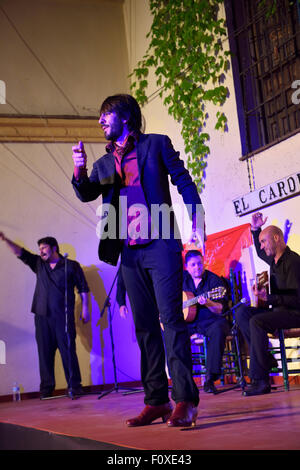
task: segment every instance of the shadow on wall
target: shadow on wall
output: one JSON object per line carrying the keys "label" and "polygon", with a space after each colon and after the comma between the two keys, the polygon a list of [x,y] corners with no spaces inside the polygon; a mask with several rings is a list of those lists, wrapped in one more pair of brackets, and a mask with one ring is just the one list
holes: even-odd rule
{"label": "shadow on wall", "polygon": [[283,229],[284,235],[284,240],[286,244],[288,241],[290,230],[291,232],[292,223],[291,221],[287,219],[285,222],[284,231]]}
{"label": "shadow on wall", "polygon": [[247,274],[243,266],[239,261],[235,260],[233,260],[230,264],[230,269],[232,269],[236,279],[236,290],[237,288],[236,296],[237,300],[243,298],[241,297],[250,298],[250,295],[248,289],[249,282],[247,282]]}
{"label": "shadow on wall", "polygon": [[[102,370],[97,372],[102,378],[103,383],[105,383],[104,356],[104,349],[105,345],[104,338],[104,331],[108,326],[107,312],[99,321],[100,314],[107,295],[104,286],[101,276],[99,274],[99,269],[94,265],[87,267],[82,266],[86,279],[90,289],[90,321],[86,324],[80,321],[81,305],[81,300],[79,295],[76,295],[75,311],[76,327],[77,334],[84,348],[89,354],[89,360],[91,354],[98,355]],[[92,363],[90,362],[89,367],[91,372]],[[99,343],[98,340],[98,328],[99,330]]]}
{"label": "shadow on wall", "polygon": [[[81,264],[85,276],[90,289],[89,298],[90,321],[85,324],[80,320],[80,316],[82,309],[82,304],[80,296],[75,288],[75,307],[74,311],[77,339],[77,352],[82,378],[83,385],[99,385],[107,383],[112,383],[113,379],[112,374],[113,370],[111,366],[111,356],[110,325],[108,315],[108,309],[105,309],[103,316],[100,317],[107,295],[106,288],[113,280],[116,273],[115,268],[106,268],[105,273],[100,265],[94,265],[86,266]],[[130,332],[131,334],[132,343],[136,343],[135,332],[134,327],[132,322],[126,322],[122,329],[122,333],[118,330],[119,333],[114,334],[115,346],[120,340],[120,335],[128,340]],[[77,257],[74,246],[67,244],[59,244],[61,254],[68,252],[68,259],[80,261]],[[111,297],[113,300],[111,306],[113,316],[115,311],[118,307],[115,299],[116,293],[116,282]],[[117,372],[124,374],[125,378],[130,376],[122,370],[129,364],[121,357],[120,361],[122,369]],[[60,378],[62,378],[62,370],[60,366],[59,371]],[[124,336],[124,331],[126,331],[126,335]],[[128,351],[127,345],[125,350]]]}
{"label": "shadow on wall", "polygon": [[101,319],[100,315],[107,295],[101,275],[100,276],[101,269],[95,265],[86,266],[81,264],[79,259],[77,259],[76,251],[73,245],[67,243],[59,244],[61,254],[67,252],[69,259],[79,262],[86,278],[90,290],[89,295],[89,303],[90,321],[84,324],[80,319],[82,308],[81,298],[75,288],[75,307],[74,311],[77,339],[77,351],[80,368],[83,378],[84,386],[87,382],[90,384],[98,385],[106,382],[105,377],[105,367],[104,353],[105,345],[104,333],[108,326],[107,309]]}

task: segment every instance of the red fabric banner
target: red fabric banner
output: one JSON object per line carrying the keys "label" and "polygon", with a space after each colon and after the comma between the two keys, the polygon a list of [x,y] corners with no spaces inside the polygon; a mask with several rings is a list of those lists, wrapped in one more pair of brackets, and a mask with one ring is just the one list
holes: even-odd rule
{"label": "red fabric banner", "polygon": [[[235,269],[236,264],[238,263],[243,249],[252,245],[252,235],[250,230],[251,224],[246,224],[215,233],[207,236],[207,240],[205,246],[205,254],[204,263],[206,268],[220,276],[229,277],[230,268]],[[195,244],[187,243],[184,246],[183,256],[187,251],[198,248]]]}

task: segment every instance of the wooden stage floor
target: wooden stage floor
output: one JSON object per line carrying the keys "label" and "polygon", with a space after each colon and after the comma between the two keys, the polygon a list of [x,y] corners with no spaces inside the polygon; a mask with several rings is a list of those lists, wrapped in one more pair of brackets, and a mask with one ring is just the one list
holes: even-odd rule
{"label": "wooden stage floor", "polygon": [[0,449],[5,450],[52,450],[56,449],[102,450],[149,450],[194,451],[237,450],[245,451],[280,450],[300,450],[300,385],[291,387],[289,392],[284,391],[282,386],[275,388],[271,394],[254,397],[243,397],[240,388],[216,395],[206,394],[200,388],[200,398],[199,413],[196,426],[191,428],[169,428],[161,421],[157,421],[146,427],[128,428],[125,423],[126,419],[137,415],[143,407],[143,392],[124,396],[121,390],[109,394],[99,400],[97,395],[86,395],[75,400],[67,398],[58,398],[49,400],[29,399],[17,403],[11,402],[0,403]]}

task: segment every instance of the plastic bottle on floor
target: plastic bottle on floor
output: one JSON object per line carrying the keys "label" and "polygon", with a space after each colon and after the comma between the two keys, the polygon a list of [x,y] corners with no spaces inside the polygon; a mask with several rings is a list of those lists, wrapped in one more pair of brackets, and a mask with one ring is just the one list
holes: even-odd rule
{"label": "plastic bottle on floor", "polygon": [[12,389],[13,401],[17,402],[20,401],[21,401],[21,397],[20,388],[17,382],[15,382]]}

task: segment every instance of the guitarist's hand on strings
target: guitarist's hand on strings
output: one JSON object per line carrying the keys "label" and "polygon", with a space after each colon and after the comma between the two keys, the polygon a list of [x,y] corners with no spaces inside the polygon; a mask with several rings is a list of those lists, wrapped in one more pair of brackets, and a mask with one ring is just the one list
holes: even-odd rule
{"label": "guitarist's hand on strings", "polygon": [[216,302],[204,296],[200,296],[198,299],[198,303],[203,306],[207,307],[211,312],[218,314],[222,313],[223,307],[222,303]]}
{"label": "guitarist's hand on strings", "polygon": [[198,299],[198,303],[201,305],[206,305],[206,304],[209,299],[208,299],[204,296],[200,296]]}
{"label": "guitarist's hand on strings", "polygon": [[255,283],[252,288],[254,296],[258,298],[258,299],[263,301],[267,301],[267,291],[265,287],[261,287],[256,283]]}

